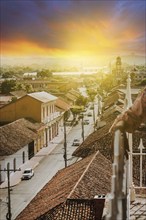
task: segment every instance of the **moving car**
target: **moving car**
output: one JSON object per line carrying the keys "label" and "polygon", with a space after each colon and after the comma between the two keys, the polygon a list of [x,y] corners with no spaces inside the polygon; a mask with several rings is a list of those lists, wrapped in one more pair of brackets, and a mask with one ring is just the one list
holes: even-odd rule
{"label": "moving car", "polygon": [[34,176],[34,172],[32,168],[29,168],[25,169],[23,173],[21,178],[22,180],[26,180],[30,179]]}
{"label": "moving car", "polygon": [[80,144],[80,140],[78,139],[74,139],[72,146],[79,146]]}

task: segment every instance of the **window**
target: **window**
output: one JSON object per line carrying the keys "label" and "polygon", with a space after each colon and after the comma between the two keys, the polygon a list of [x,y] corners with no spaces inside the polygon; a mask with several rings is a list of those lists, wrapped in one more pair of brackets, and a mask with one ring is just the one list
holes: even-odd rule
{"label": "window", "polygon": [[25,152],[23,150],[22,157],[22,163],[25,163]]}
{"label": "window", "polygon": [[49,106],[47,106],[47,116],[49,116]]}
{"label": "window", "polygon": [[2,182],[2,177],[1,168],[1,164],[0,166],[0,185]]}
{"label": "window", "polygon": [[7,166],[8,171],[10,168],[10,163],[8,161]]}
{"label": "window", "polygon": [[43,106],[43,120],[45,117],[45,108]]}

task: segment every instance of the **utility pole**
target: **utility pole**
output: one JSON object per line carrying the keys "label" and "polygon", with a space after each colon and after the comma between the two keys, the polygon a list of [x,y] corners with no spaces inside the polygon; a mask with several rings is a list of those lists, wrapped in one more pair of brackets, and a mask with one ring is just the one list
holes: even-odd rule
{"label": "utility pole", "polygon": [[82,137],[84,143],[84,115],[82,113]]}
{"label": "utility pole", "polygon": [[0,169],[0,171],[6,171],[7,173],[8,187],[8,204],[7,202],[8,209],[8,213],[6,214],[6,218],[7,220],[11,220],[12,219],[11,216],[12,218],[11,207],[11,197],[10,190],[11,192],[10,185],[10,171],[21,171],[21,169],[14,169],[16,170],[12,169],[9,169],[9,165],[8,164],[7,169]]}
{"label": "utility pole", "polygon": [[95,130],[95,112],[94,105],[94,101],[93,104],[93,120],[94,132]]}
{"label": "utility pole", "polygon": [[10,189],[10,171],[11,170],[7,169],[7,173],[8,183],[8,212],[6,216],[7,219],[10,220],[11,220],[12,213],[11,212],[11,202]]}
{"label": "utility pole", "polygon": [[64,130],[64,155],[63,155],[65,163],[65,169],[67,166],[67,147],[66,134],[66,111],[64,114],[64,119],[63,117],[64,122],[63,120]]}

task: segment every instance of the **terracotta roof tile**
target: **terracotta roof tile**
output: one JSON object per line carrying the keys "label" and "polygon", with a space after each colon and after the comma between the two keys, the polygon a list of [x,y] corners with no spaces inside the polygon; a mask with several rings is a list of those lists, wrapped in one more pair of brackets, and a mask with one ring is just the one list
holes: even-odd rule
{"label": "terracotta roof tile", "polygon": [[19,91],[13,91],[9,93],[12,94],[12,95],[17,97],[18,98],[25,96],[27,93],[28,92],[21,90],[17,90]]}
{"label": "terracotta roof tile", "polygon": [[123,97],[120,93],[115,91],[116,92],[114,92],[110,94],[109,95],[106,99],[105,97],[104,104],[104,106],[102,107],[106,108],[113,105],[117,103],[119,99],[122,99]]}
{"label": "terracotta roof tile", "polygon": [[71,94],[75,96],[76,96],[77,99],[80,95],[81,95],[79,91],[72,89],[68,92]]}
{"label": "terracotta roof tile", "polygon": [[[19,220],[28,220],[36,219],[42,215],[52,210],[56,207],[63,203],[68,199],[93,199],[95,195],[100,194],[106,194],[110,192],[111,178],[111,162],[108,160],[101,154],[99,152],[86,158],[70,166],[59,171],[43,188],[35,197],[30,203],[19,215],[16,219]],[[104,172],[102,171],[104,166]]]}
{"label": "terracotta roof tile", "polygon": [[111,159],[111,151],[112,135],[113,134],[109,133],[109,130],[114,121],[114,120],[116,117],[116,115],[111,115],[106,118],[106,122],[105,126],[101,128],[89,135],[81,145],[73,152],[73,156],[79,157],[83,158],[97,151],[98,150],[100,150],[101,153],[109,159]]}
{"label": "terracotta roof tile", "polygon": [[[112,150],[113,137],[111,133],[109,133],[109,129],[111,126],[114,120],[113,119],[117,116],[111,115],[106,118],[107,117],[104,117],[106,124],[105,126],[96,131],[89,135],[83,143],[73,152],[73,156],[84,158],[99,150],[104,156],[110,160],[112,160],[113,156],[113,148]],[[133,140],[133,152],[135,153],[140,152],[139,149],[140,139],[142,139],[143,145],[144,146],[143,153],[146,153],[146,131],[144,130],[137,131],[139,130],[135,131],[133,135],[132,134]],[[133,172],[134,184],[137,186],[139,186],[140,180],[140,175],[139,171],[140,167],[140,157],[135,155],[133,157]],[[142,167],[143,176],[145,176],[145,172],[146,166],[144,162],[143,164],[143,169]],[[143,179],[143,186],[146,186],[146,182],[144,178]]]}
{"label": "terracotta roof tile", "polygon": [[115,105],[110,107],[104,111],[100,118],[102,120],[110,120],[108,118],[110,117],[108,116],[115,115],[116,116],[122,113],[123,112],[123,108],[119,106]]}
{"label": "terracotta roof tile", "polygon": [[76,96],[70,93],[67,93],[65,96],[66,98],[72,101],[74,101],[78,98]]}
{"label": "terracotta roof tile", "polygon": [[51,219],[56,220],[80,220],[78,219],[85,220],[99,220],[103,217],[102,216],[104,205],[104,199],[96,200],[98,199],[67,199],[65,203],[64,203],[52,210],[37,218],[37,220],[47,220]]}
{"label": "terracotta roof tile", "polygon": [[1,139],[0,146],[0,156],[5,156],[10,155],[16,152],[27,144],[36,139],[37,135],[37,130],[39,130],[43,125],[40,123],[33,123],[23,118],[24,119],[19,119],[13,122],[8,124],[1,127],[0,128],[0,135]]}
{"label": "terracotta roof tile", "polygon": [[61,98],[59,97],[56,101],[55,106],[66,111],[70,109],[71,106]]}

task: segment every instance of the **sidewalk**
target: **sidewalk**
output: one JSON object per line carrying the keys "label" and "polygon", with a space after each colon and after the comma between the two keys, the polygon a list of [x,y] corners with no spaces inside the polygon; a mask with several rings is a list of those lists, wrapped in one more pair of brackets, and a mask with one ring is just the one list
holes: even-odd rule
{"label": "sidewalk", "polygon": [[[35,167],[39,165],[40,161],[46,156],[51,153],[54,148],[62,141],[63,141],[64,137],[64,133],[63,132],[59,132],[61,133],[49,142],[48,147],[44,147],[33,157],[25,163],[19,167],[22,170],[20,171],[16,171],[16,172],[11,174],[10,177],[10,185],[11,187],[16,185],[20,183],[21,181],[22,174],[23,172],[26,168],[30,168],[34,169]],[[8,185],[7,180],[0,185],[1,190],[3,188],[7,188]],[[72,128],[73,127],[67,127],[66,130],[67,133],[69,133]]]}

